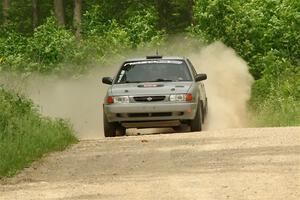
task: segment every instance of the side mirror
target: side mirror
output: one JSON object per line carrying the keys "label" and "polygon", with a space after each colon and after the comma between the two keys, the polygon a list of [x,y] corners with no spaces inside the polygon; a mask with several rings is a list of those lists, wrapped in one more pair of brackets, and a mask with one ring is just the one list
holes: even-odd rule
{"label": "side mirror", "polygon": [[113,79],[110,77],[103,77],[102,79],[102,83],[110,85],[112,85]]}
{"label": "side mirror", "polygon": [[207,75],[205,74],[197,74],[195,77],[195,81],[198,82],[204,80],[208,79],[207,78]]}

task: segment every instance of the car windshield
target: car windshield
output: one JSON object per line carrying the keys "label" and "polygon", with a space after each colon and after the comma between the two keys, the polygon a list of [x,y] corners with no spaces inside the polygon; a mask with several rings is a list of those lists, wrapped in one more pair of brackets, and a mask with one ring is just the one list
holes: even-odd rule
{"label": "car windshield", "polygon": [[145,60],[147,61],[142,61],[128,62],[123,65],[116,79],[116,84],[128,83],[151,82],[166,82],[187,81],[192,81],[191,77],[190,72],[187,66],[184,61],[178,60],[153,60],[149,61]]}

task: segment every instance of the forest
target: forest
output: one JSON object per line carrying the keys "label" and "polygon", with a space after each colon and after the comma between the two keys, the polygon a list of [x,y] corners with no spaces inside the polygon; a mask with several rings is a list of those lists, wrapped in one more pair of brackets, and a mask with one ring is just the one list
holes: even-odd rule
{"label": "forest", "polygon": [[[168,38],[178,35],[189,37],[206,44],[219,41],[232,48],[248,63],[250,72],[255,80],[248,105],[249,112],[252,116],[253,126],[291,126],[300,125],[300,1],[296,0],[97,0],[85,1],[77,0],[3,0],[0,6],[0,73],[16,73],[28,76],[33,73],[38,73],[46,75],[53,74],[75,77],[88,71],[91,62],[103,63],[108,62],[109,55],[121,55],[128,50],[137,49],[144,47],[156,47],[163,44]],[[64,120],[53,120],[40,115],[32,102],[21,95],[0,86],[0,158],[6,157],[8,161],[0,160],[0,177],[12,174],[53,149],[62,149],[78,140],[72,135],[72,126]],[[45,149],[37,147],[38,151],[31,149],[27,151],[18,150],[20,158],[11,156],[19,149],[25,149],[34,141],[48,141],[52,138],[50,144]],[[40,138],[40,133],[47,131],[47,138]],[[20,163],[12,170],[11,164]],[[10,152],[6,149],[11,148],[11,154],[2,152]],[[16,143],[16,138],[21,142]]]}

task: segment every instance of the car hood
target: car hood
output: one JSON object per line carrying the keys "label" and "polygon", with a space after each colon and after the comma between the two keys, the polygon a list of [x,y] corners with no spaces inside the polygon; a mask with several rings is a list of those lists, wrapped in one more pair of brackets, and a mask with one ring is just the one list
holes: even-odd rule
{"label": "car hood", "polygon": [[111,86],[111,95],[130,95],[128,96],[137,95],[158,95],[162,94],[183,93],[187,93],[191,87],[193,83],[194,82],[158,82],[152,83],[154,82],[150,82],[148,83],[135,83],[119,84],[115,84]]}

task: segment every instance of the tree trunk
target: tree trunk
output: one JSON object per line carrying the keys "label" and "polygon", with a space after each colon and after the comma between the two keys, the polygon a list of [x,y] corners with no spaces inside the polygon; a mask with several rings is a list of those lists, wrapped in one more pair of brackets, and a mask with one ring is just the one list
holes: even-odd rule
{"label": "tree trunk", "polygon": [[65,19],[64,4],[63,0],[54,0],[54,11],[59,25],[64,26],[65,26]]}
{"label": "tree trunk", "polygon": [[32,26],[34,30],[38,25],[38,0],[32,0]]}
{"label": "tree trunk", "polygon": [[74,10],[73,23],[75,30],[75,35],[77,39],[80,39],[81,37],[81,14],[82,4],[82,0],[74,0]]}
{"label": "tree trunk", "polygon": [[156,0],[156,4],[158,12],[159,18],[159,24],[160,28],[167,28],[168,26],[168,10],[169,4],[168,0]]}
{"label": "tree trunk", "polygon": [[10,0],[3,0],[3,22],[4,26],[6,24],[8,24],[9,20],[9,14],[10,4]]}
{"label": "tree trunk", "polygon": [[192,0],[187,1],[189,2],[189,8],[190,12],[189,13],[189,18],[191,19],[189,19],[191,23],[191,25],[194,25],[194,21],[195,23],[194,18],[194,14],[193,10],[194,8],[195,2],[196,1]]}

